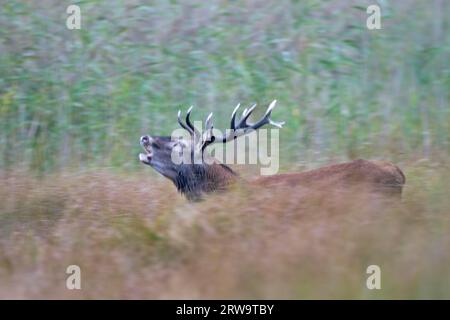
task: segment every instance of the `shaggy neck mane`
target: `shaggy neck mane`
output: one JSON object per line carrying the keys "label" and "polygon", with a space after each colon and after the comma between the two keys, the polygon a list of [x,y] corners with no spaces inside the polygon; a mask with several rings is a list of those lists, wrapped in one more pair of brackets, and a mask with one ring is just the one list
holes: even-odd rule
{"label": "shaggy neck mane", "polygon": [[202,193],[212,192],[225,189],[227,185],[234,181],[237,175],[233,170],[224,164],[215,163],[210,165],[204,164],[188,164],[182,165],[174,182],[177,188],[181,193],[185,194],[188,199],[193,200],[199,200]]}

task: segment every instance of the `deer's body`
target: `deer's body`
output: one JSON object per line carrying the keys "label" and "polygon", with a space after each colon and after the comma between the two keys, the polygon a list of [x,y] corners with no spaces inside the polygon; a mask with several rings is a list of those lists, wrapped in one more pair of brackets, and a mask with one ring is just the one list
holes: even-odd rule
{"label": "deer's body", "polygon": [[[268,123],[281,127],[282,123],[273,122],[269,117],[274,105],[274,101],[269,107],[264,118],[252,126],[246,122],[254,107],[244,112],[241,119],[236,126],[235,118],[237,107],[233,113],[231,126],[233,134],[222,137],[216,137],[212,135],[211,114],[206,121],[207,131],[201,136],[192,125],[189,120],[190,110],[186,118],[186,124],[182,123],[179,116],[179,123],[184,129],[188,130],[192,137],[192,141],[178,140],[173,140],[169,137],[155,137],[145,136],[141,137],[141,144],[147,154],[139,154],[140,161],[151,166],[168,178],[174,183],[178,190],[191,200],[200,199],[203,194],[225,190],[234,183],[243,181],[230,167],[220,163],[215,159],[209,156],[204,150],[208,144],[219,141],[224,143],[234,140],[237,136],[245,134],[249,128],[256,129]],[[384,195],[401,195],[402,189],[405,182],[405,176],[399,168],[390,162],[377,160],[364,160],[360,159],[349,162],[327,166],[306,172],[278,174],[271,176],[261,177],[245,183],[269,187],[282,186],[295,188],[297,186],[309,187],[319,189],[331,189],[354,188],[378,192]],[[194,159],[199,153],[201,162],[175,164],[171,155],[175,154],[187,154]]]}
{"label": "deer's body", "polygon": [[402,187],[405,181],[405,177],[400,169],[392,163],[385,161],[359,159],[349,162],[331,165],[305,172],[281,174],[259,178],[256,182],[267,185],[271,185],[284,184],[290,186],[294,186],[300,184],[323,183],[328,185],[343,184],[352,184],[359,183],[372,184],[378,186],[391,186],[395,188]]}
{"label": "deer's body", "polygon": [[258,185],[269,187],[283,186],[295,188],[297,186],[301,186],[317,190],[327,191],[330,190],[357,190],[377,193],[383,195],[398,197],[401,196],[403,186],[405,182],[405,177],[402,171],[395,165],[386,161],[360,159],[349,162],[331,165],[304,172],[281,174],[258,178],[253,181]]}
{"label": "deer's body", "polygon": [[182,172],[174,182],[178,190],[192,200],[200,198],[202,194],[227,190],[229,185],[236,183],[245,183],[250,185],[266,187],[292,187],[301,186],[319,189],[325,188],[330,189],[359,187],[357,188],[361,189],[373,191],[388,195],[392,195],[397,196],[401,195],[402,189],[405,182],[405,177],[402,171],[395,165],[387,161],[369,160],[360,159],[349,162],[331,165],[304,172],[288,173],[260,177],[246,181],[240,178],[232,169],[225,165],[217,163],[206,167],[199,165],[192,170],[186,170]]}

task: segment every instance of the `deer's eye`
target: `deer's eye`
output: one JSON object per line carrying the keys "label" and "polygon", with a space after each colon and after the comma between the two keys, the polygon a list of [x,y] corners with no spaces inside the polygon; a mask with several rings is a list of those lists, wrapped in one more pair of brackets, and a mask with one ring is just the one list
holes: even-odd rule
{"label": "deer's eye", "polygon": [[174,141],[174,143],[173,141],[171,145],[170,145],[172,149],[176,149],[175,150],[180,148],[180,145],[178,141]]}
{"label": "deer's eye", "polygon": [[173,147],[177,147],[182,148],[186,146],[186,145],[183,140],[176,140],[178,141],[173,141],[172,146]]}

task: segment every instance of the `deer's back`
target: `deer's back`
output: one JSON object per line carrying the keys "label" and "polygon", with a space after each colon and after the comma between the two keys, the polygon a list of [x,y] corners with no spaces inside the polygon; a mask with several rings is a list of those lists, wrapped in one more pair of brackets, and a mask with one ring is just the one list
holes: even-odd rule
{"label": "deer's back", "polygon": [[405,182],[405,177],[402,171],[395,165],[387,161],[359,159],[349,162],[327,166],[305,172],[281,174],[259,178],[253,181],[256,185],[271,186],[280,185],[290,187],[301,186],[319,188],[331,188],[357,186],[366,186],[387,193],[401,194],[402,188]]}

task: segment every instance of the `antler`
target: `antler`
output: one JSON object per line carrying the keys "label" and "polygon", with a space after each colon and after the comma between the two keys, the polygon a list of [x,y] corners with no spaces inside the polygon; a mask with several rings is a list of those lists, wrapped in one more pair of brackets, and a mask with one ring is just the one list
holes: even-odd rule
{"label": "antler", "polygon": [[230,128],[231,130],[224,136],[220,140],[224,143],[228,142],[233,139],[246,134],[251,130],[256,130],[265,125],[270,124],[275,126],[281,129],[285,122],[276,122],[270,119],[271,113],[276,104],[277,100],[273,100],[267,109],[265,115],[257,123],[251,124],[247,123],[248,119],[256,107],[256,103],[249,109],[244,109],[241,118],[236,125],[236,115],[239,108],[240,104],[237,105],[232,114]]}
{"label": "antler", "polygon": [[224,136],[215,136],[213,133],[213,126],[212,119],[213,113],[209,114],[205,121],[205,129],[202,134],[194,127],[190,121],[190,114],[192,110],[192,106],[188,109],[186,117],[186,125],[181,120],[181,111],[178,112],[178,121],[181,126],[189,132],[194,139],[196,145],[200,147],[202,151],[209,145],[215,142],[219,142],[226,143],[248,133],[253,130],[257,130],[268,123],[281,129],[285,122],[275,122],[270,117],[277,101],[273,100],[267,109],[264,116],[260,120],[253,124],[246,122],[256,107],[255,103],[250,109],[245,108],[238,122],[236,118],[237,112],[240,107],[239,103],[232,112],[230,128]]}
{"label": "antler", "polygon": [[185,118],[186,124],[183,123],[181,119],[181,110],[178,111],[178,122],[182,128],[183,128],[189,132],[191,136],[194,135],[200,136],[200,133],[194,126],[191,122],[190,119],[190,115],[193,108],[193,106],[191,106],[188,110]]}

